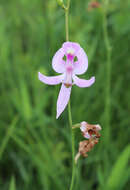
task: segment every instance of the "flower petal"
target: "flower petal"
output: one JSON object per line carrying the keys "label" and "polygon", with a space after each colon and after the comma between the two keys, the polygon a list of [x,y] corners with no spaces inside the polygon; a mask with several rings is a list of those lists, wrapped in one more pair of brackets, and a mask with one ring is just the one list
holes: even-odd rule
{"label": "flower petal", "polygon": [[88,67],[88,58],[84,50],[82,50],[84,49],[80,47],[80,49],[77,53],[76,51],[76,55],[78,60],[79,61],[75,62],[74,66],[75,68],[74,69],[74,73],[79,75],[85,73]]}
{"label": "flower petal", "polygon": [[65,69],[65,60],[64,62],[63,58],[65,54],[64,49],[62,48],[60,48],[55,54],[53,57],[52,62],[52,66],[54,70],[58,73],[64,73]]}
{"label": "flower petal", "polygon": [[58,76],[56,76],[48,77],[44,75],[39,72],[38,73],[38,77],[40,81],[46,84],[51,85],[56,85],[62,82],[62,81],[64,77],[64,75],[63,74]]}
{"label": "flower petal", "polygon": [[84,132],[87,130],[87,122],[83,121],[80,123],[80,129],[83,133]]}
{"label": "flower petal", "polygon": [[56,118],[58,118],[64,110],[66,107],[69,101],[71,92],[71,87],[67,88],[64,84],[62,84],[59,94],[57,102],[57,114]]}
{"label": "flower petal", "polygon": [[92,77],[88,80],[81,79],[79,78],[75,75],[73,76],[74,84],[77,85],[79,87],[83,88],[91,86],[95,81],[95,77]]}
{"label": "flower petal", "polygon": [[86,131],[86,126],[81,126],[80,129],[83,133],[84,132]]}
{"label": "flower petal", "polygon": [[91,136],[90,136],[88,132],[86,132],[85,134],[84,132],[84,137],[88,139],[90,139]]}

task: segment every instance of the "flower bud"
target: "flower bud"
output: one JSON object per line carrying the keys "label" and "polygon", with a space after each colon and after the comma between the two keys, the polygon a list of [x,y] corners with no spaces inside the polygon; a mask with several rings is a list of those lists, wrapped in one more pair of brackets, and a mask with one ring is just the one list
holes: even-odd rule
{"label": "flower bud", "polygon": [[101,3],[100,3],[97,1],[93,1],[89,3],[88,7],[88,11],[92,11],[90,10],[95,9],[101,7]]}
{"label": "flower bud", "polygon": [[58,5],[62,7],[63,8],[64,8],[64,4],[63,0],[57,0]]}

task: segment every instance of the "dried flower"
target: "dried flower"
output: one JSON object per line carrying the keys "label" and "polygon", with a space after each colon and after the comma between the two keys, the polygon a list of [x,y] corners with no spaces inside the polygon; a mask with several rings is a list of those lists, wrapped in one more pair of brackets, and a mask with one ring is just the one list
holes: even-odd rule
{"label": "dried flower", "polygon": [[89,3],[88,7],[88,11],[91,11],[93,9],[98,8],[102,5],[100,3],[96,1],[93,1]]}
{"label": "dried flower", "polygon": [[88,139],[90,139],[90,138],[95,136],[95,137],[99,138],[100,136],[99,130],[100,131],[101,130],[101,126],[99,124],[95,125],[86,123],[88,122],[82,121],[84,122],[81,122],[80,126],[80,130],[81,130],[84,137]]}
{"label": "dried flower", "polygon": [[87,157],[87,155],[88,157],[87,152],[90,152],[92,148],[93,148],[95,144],[97,144],[101,135],[100,135],[99,131],[101,130],[101,126],[100,125],[96,125],[88,124],[87,122],[83,121],[82,123],[81,121],[80,130],[81,130],[84,137],[88,139],[88,140],[81,141],[79,144],[79,150],[76,156],[75,157],[75,161],[77,164],[77,161],[82,154],[83,157]]}
{"label": "dried flower", "polygon": [[76,76],[77,75],[83,74],[87,70],[88,66],[88,60],[87,56],[85,52],[80,46],[78,43],[70,42],[65,42],[64,44],[63,42],[62,48],[59,49],[54,56],[52,62],[52,68],[58,73],[62,73],[61,75],[57,76],[48,77],[44,75],[39,72],[38,74],[39,80],[46,84],[51,85],[56,85],[62,83],[61,90],[60,90],[57,102],[57,114],[56,118],[58,118],[62,112],[63,112],[67,105],[68,104],[71,92],[72,85],[74,84],[81,88],[90,87],[95,81],[95,77],[92,77],[88,80],[81,79]]}

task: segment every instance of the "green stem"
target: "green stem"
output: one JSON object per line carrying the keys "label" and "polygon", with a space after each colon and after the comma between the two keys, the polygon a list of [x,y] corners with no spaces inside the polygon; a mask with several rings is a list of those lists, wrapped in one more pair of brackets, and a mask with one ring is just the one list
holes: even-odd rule
{"label": "green stem", "polygon": [[71,109],[70,102],[69,100],[68,107],[68,112],[69,124],[72,129],[72,118]]}
{"label": "green stem", "polygon": [[69,39],[69,33],[68,20],[68,8],[66,8],[65,11],[65,23],[66,37],[66,41],[70,40]]}
{"label": "green stem", "polygon": [[65,25],[66,37],[66,41],[69,41],[69,18],[68,20],[69,15],[70,1],[71,0],[67,0],[67,5],[64,9],[65,11]]}
{"label": "green stem", "polygon": [[104,133],[106,144],[109,144],[110,138],[110,127],[111,111],[111,104],[110,100],[111,92],[111,47],[110,45],[108,32],[107,27],[107,9],[109,2],[108,0],[105,0],[103,1],[104,3],[105,8],[104,6],[103,19],[103,27],[104,39],[106,51],[107,62],[106,63],[106,93],[105,91],[106,95],[105,110],[105,135]]}
{"label": "green stem", "polygon": [[[70,188],[68,189],[72,190],[73,188],[74,183],[75,171],[75,163],[74,159],[75,155],[75,141],[74,132],[72,128],[72,120],[71,109],[70,102],[69,100],[68,107],[68,112],[69,124],[71,132],[72,149],[72,174]],[[69,41],[69,19],[68,21],[69,14],[70,0],[67,0],[67,5],[65,9],[65,23],[66,37],[66,41]]]}
{"label": "green stem", "polygon": [[68,114],[69,122],[71,133],[72,148],[72,175],[71,179],[70,190],[74,189],[73,188],[74,183],[75,171],[75,163],[74,159],[75,155],[75,139],[74,132],[72,128],[72,120],[71,109],[70,102],[69,100],[68,107]]}

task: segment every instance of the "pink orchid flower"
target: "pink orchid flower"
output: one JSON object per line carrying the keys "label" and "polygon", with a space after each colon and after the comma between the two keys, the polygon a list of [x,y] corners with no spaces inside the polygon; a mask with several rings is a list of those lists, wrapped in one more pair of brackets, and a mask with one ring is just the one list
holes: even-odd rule
{"label": "pink orchid flower", "polygon": [[88,67],[88,60],[87,56],[85,52],[80,46],[78,43],[70,42],[64,42],[62,46],[56,53],[53,58],[52,62],[52,66],[54,70],[58,73],[61,73],[61,75],[48,77],[44,75],[39,72],[38,75],[39,80],[44,83],[50,85],[56,85],[62,83],[57,102],[57,114],[56,118],[58,118],[64,110],[66,107],[69,101],[71,92],[72,85],[74,84],[81,88],[83,88],[91,86],[95,81],[95,77],[92,77],[88,80],[81,79],[76,76],[76,75],[80,75],[86,72],[86,71]]}

